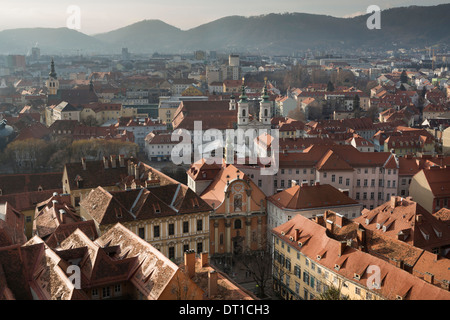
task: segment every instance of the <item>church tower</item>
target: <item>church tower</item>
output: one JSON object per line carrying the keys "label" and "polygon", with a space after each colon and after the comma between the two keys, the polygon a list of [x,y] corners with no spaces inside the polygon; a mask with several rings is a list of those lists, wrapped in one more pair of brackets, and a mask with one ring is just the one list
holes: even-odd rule
{"label": "church tower", "polygon": [[262,124],[266,125],[270,125],[271,123],[271,103],[269,100],[269,96],[267,90],[267,78],[265,78],[265,83],[262,92],[260,104],[259,120]]}
{"label": "church tower", "polygon": [[241,125],[247,125],[249,122],[249,104],[248,99],[246,95],[245,90],[244,78],[242,78],[241,94],[239,97],[240,99],[238,103],[238,126]]}
{"label": "church tower", "polygon": [[57,92],[59,88],[59,82],[57,78],[57,73],[56,75],[54,61],[52,58],[51,65],[51,70],[49,74],[49,78],[46,82],[46,86],[48,90],[48,94],[51,95],[56,95]]}
{"label": "church tower", "polygon": [[236,102],[233,92],[230,98],[229,109],[230,110],[236,110]]}

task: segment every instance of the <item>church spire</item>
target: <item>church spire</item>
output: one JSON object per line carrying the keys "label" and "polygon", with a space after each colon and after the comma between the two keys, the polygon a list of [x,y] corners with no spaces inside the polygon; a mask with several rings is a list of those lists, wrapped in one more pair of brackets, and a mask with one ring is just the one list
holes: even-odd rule
{"label": "church spire", "polygon": [[264,78],[265,83],[262,91],[261,100],[264,101],[268,101],[269,97],[267,89],[267,77]]}
{"label": "church spire", "polygon": [[56,79],[57,77],[57,75],[55,71],[55,67],[53,58],[52,57],[51,64],[51,70],[49,74],[50,77]]}
{"label": "church spire", "polygon": [[245,91],[245,86],[244,81],[245,83],[245,78],[243,77],[242,79],[241,94],[239,97],[240,99],[240,101],[245,102],[247,101],[247,97]]}

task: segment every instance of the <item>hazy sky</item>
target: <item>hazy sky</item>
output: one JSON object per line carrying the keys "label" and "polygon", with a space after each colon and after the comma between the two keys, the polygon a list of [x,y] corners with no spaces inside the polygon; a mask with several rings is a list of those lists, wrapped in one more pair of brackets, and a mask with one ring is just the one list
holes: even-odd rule
{"label": "hazy sky", "polygon": [[250,16],[271,13],[298,12],[324,14],[340,17],[345,17],[357,14],[364,14],[369,5],[377,5],[382,9],[413,5],[434,5],[450,2],[436,0],[418,1],[396,0],[274,0],[270,1],[258,0],[224,0],[220,1],[208,0],[87,0],[74,0],[70,1],[62,0],[0,0],[0,30],[33,27],[66,27],[71,14],[67,12],[69,6],[74,5],[80,7],[80,32],[87,34],[94,34],[113,30],[146,19],[159,19],[181,29],[186,30],[217,19],[231,15]]}

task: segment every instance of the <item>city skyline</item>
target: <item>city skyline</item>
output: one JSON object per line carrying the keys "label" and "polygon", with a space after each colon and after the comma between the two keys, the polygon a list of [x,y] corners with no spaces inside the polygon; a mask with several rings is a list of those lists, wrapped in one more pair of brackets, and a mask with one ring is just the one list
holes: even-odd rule
{"label": "city skyline", "polygon": [[370,5],[378,5],[382,10],[413,5],[429,6],[448,3],[448,1],[433,0],[428,2],[396,0],[374,2],[369,0],[359,1],[341,1],[339,4],[326,0],[320,2],[308,0],[299,2],[291,0],[285,0],[274,3],[263,3],[253,0],[242,3],[232,0],[223,6],[203,0],[198,0],[188,3],[178,0],[172,1],[170,5],[160,1],[153,1],[131,0],[126,3],[101,1],[91,2],[80,0],[76,2],[47,0],[38,3],[27,0],[19,2],[1,3],[0,22],[0,31],[19,28],[58,28],[67,26],[67,22],[73,12],[67,9],[72,6],[77,6],[80,10],[80,32],[91,35],[112,31],[143,20],[159,20],[183,30],[188,30],[221,18],[234,15],[245,16],[255,16],[272,13],[292,13],[296,12],[344,17],[351,17],[364,14]]}

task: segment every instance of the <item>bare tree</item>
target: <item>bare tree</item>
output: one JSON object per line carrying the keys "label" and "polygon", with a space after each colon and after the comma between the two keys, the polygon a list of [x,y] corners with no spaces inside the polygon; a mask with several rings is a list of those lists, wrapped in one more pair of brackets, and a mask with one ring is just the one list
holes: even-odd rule
{"label": "bare tree", "polygon": [[267,289],[268,284],[272,278],[272,258],[271,254],[269,250],[258,250],[260,251],[245,250],[240,254],[235,257],[235,259],[240,266],[244,269],[246,273],[250,275],[251,277],[256,283],[258,290],[257,296],[261,298],[266,297]]}

